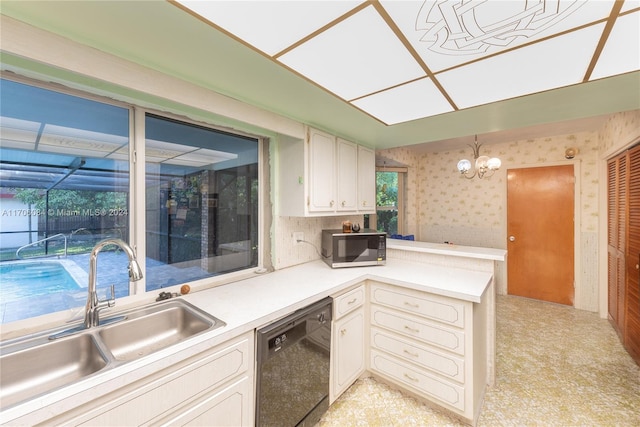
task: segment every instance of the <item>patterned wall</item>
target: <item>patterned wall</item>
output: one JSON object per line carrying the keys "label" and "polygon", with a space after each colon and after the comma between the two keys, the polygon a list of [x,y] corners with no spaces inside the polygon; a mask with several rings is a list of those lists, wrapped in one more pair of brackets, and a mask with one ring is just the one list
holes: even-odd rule
{"label": "patterned wall", "polygon": [[600,135],[600,158],[607,158],[612,156],[619,151],[640,138],[640,110],[634,110],[613,115],[609,118],[601,130]]}
{"label": "patterned wall", "polygon": [[598,185],[596,165],[598,154],[597,133],[582,133],[549,137],[482,146],[481,154],[499,157],[502,161],[502,168],[491,178],[466,180],[457,173],[456,164],[462,158],[472,158],[471,148],[430,153],[419,155],[406,148],[379,151],[379,155],[401,162],[409,166],[407,197],[407,224],[417,228],[417,234],[420,240],[439,242],[448,241],[465,245],[485,242],[488,237],[495,247],[506,248],[504,224],[506,214],[504,210],[506,198],[506,169],[568,163],[564,156],[565,149],[571,147],[578,148],[579,152],[575,160],[581,167],[581,230],[597,231]]}

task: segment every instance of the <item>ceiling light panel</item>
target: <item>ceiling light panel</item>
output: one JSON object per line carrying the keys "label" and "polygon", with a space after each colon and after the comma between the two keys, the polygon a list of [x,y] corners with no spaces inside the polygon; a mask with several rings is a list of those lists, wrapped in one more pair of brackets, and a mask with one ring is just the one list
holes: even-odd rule
{"label": "ceiling light panel", "polygon": [[353,101],[354,105],[385,123],[390,125],[453,111],[452,106],[437,88],[430,79],[425,78]]}
{"label": "ceiling light panel", "polygon": [[359,5],[363,1],[188,1],[178,0],[177,2],[256,48],[272,56],[290,46]]}
{"label": "ceiling light panel", "polygon": [[395,1],[383,0],[381,3],[432,72],[436,72],[512,48],[608,17],[614,4],[613,0],[589,2],[582,0],[496,1],[471,1],[467,2],[443,0],[429,1]]}
{"label": "ceiling light panel", "polygon": [[38,151],[67,154],[75,156],[100,157],[104,157],[111,153],[115,152],[123,146],[128,145],[128,138],[120,136],[91,131],[48,124],[44,128],[43,132],[38,145]]}
{"label": "ceiling light panel", "polygon": [[624,12],[640,7],[640,0],[625,0],[625,1],[621,9],[621,13]]}
{"label": "ceiling light panel", "polygon": [[369,6],[278,58],[281,62],[342,98],[347,100],[359,97],[424,76],[425,72],[418,64],[374,8]]}
{"label": "ceiling light panel", "polygon": [[34,150],[40,126],[41,123],[13,118],[4,116],[0,116],[0,147],[7,148],[14,148],[28,150]]}
{"label": "ceiling light panel", "polygon": [[591,76],[591,80],[633,71],[640,69],[640,12],[637,12],[618,17],[602,51]]}
{"label": "ceiling light panel", "polygon": [[555,38],[444,72],[437,75],[439,81],[458,107],[466,108],[580,83],[583,79],[604,28],[604,24],[599,24]]}

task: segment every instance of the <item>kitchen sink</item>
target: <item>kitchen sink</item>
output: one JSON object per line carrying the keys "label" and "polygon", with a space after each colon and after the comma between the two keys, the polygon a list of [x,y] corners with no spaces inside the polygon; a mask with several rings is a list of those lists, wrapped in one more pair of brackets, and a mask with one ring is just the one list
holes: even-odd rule
{"label": "kitchen sink", "polygon": [[39,340],[25,347],[23,343],[16,343],[17,348],[3,348],[0,358],[0,407],[5,407],[74,382],[104,368],[107,364],[107,356],[101,351],[92,335],[88,334],[80,334],[55,341]]}
{"label": "kitchen sink", "polygon": [[163,305],[139,309],[129,314],[125,321],[117,323],[101,328],[99,335],[100,339],[107,347],[115,359],[123,361],[133,360],[177,343],[217,325],[220,326],[221,321],[198,311],[182,301],[171,301]]}
{"label": "kitchen sink", "polygon": [[[32,335],[0,344],[0,409],[5,408],[73,383],[96,373],[111,369],[165,348],[205,332],[225,326],[225,323],[181,299],[173,299],[117,313],[103,320],[103,325],[86,329],[77,327],[63,331],[57,330]],[[49,337],[63,337],[54,339]]]}

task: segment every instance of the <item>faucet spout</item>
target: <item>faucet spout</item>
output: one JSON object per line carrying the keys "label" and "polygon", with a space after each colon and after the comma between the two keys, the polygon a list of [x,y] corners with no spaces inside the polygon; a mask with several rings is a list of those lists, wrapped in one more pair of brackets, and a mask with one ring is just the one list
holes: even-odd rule
{"label": "faucet spout", "polygon": [[[88,293],[85,311],[84,328],[90,328],[99,324],[99,311],[106,306],[98,299],[96,287],[97,275],[97,257],[100,251],[106,246],[115,245],[121,248],[126,254],[129,260],[129,265],[128,267],[129,275],[132,281],[137,281],[143,278],[142,271],[137,261],[133,250],[127,243],[120,239],[106,239],[97,243],[90,254],[90,259],[88,285]],[[108,303],[108,308],[115,304],[115,295],[112,288],[112,292],[111,299],[114,301]]]}

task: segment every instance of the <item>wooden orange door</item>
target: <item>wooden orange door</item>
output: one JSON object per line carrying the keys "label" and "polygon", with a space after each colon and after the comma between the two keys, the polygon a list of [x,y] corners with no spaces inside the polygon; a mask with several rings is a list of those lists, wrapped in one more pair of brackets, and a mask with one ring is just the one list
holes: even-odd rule
{"label": "wooden orange door", "polygon": [[516,169],[510,169],[507,174],[507,244],[508,251],[507,264],[508,294],[521,296],[573,306],[574,294],[574,191],[575,183],[573,165]]}

